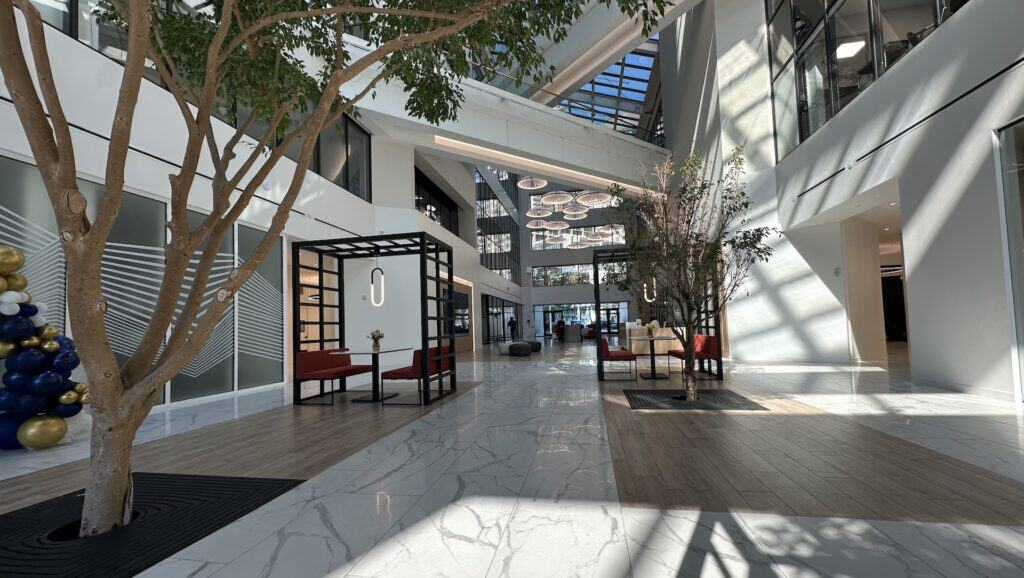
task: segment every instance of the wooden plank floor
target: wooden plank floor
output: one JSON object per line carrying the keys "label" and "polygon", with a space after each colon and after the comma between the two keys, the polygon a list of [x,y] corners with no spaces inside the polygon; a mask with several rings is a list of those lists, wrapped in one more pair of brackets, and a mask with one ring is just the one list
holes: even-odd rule
{"label": "wooden plank floor", "polygon": [[[771,411],[631,411],[621,390],[628,388],[679,388],[677,377],[674,383],[605,382],[602,387],[603,402],[619,495],[623,506],[634,507],[756,512],[792,515],[955,523],[1024,524],[1024,485],[967,463],[785,397],[764,397],[742,392]],[[700,387],[715,387],[715,381],[701,381]]]}
{"label": "wooden plank floor", "polygon": [[[475,387],[479,382],[459,381],[457,394],[447,396],[429,406],[381,406],[377,404],[351,403],[346,398],[365,395],[367,391],[355,391],[336,395],[336,404],[323,406],[286,406],[223,422],[135,446],[132,457],[134,471],[207,475],[308,479],[393,432]],[[88,459],[84,459],[0,482],[0,514],[83,488],[87,478]]]}

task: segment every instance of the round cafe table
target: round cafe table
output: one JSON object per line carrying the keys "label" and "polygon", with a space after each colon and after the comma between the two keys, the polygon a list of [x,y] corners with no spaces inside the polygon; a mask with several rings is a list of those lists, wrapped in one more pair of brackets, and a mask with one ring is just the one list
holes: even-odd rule
{"label": "round cafe table", "polygon": [[380,369],[379,358],[380,354],[414,350],[414,348],[408,347],[404,348],[397,348],[362,351],[346,351],[333,353],[336,355],[372,355],[372,389],[370,395],[354,398],[350,401],[354,403],[379,403],[399,395],[398,393],[394,393],[387,395],[382,395],[381,390]]}
{"label": "round cafe table", "polygon": [[640,339],[649,341],[649,346],[651,369],[650,373],[645,374],[641,372],[640,377],[644,379],[656,380],[659,379],[668,379],[667,375],[662,373],[658,373],[656,369],[656,364],[655,341],[677,340],[675,336],[642,336],[642,337],[632,339]]}

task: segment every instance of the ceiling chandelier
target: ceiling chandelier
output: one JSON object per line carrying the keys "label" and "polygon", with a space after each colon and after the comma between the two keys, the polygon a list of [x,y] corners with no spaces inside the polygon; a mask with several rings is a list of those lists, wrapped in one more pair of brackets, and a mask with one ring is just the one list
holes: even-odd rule
{"label": "ceiling chandelier", "polygon": [[595,208],[606,204],[611,201],[612,197],[609,193],[596,191],[583,191],[576,199],[577,202],[590,208]]}
{"label": "ceiling chandelier", "polygon": [[531,221],[527,222],[526,227],[529,229],[541,229],[550,228],[550,223],[541,219],[531,220]]}
{"label": "ceiling chandelier", "polygon": [[605,238],[601,234],[597,233],[593,233],[586,236],[584,240],[589,243],[600,244],[604,242]]}
{"label": "ceiling chandelier", "polygon": [[568,249],[582,249],[587,248],[590,246],[583,242],[579,241],[575,241],[565,246]]}
{"label": "ceiling chandelier", "polygon": [[564,215],[564,219],[572,221],[585,219],[587,215],[585,213],[575,214],[568,214],[568,213]]}
{"label": "ceiling chandelier", "polygon": [[553,244],[561,244],[566,243],[570,240],[564,235],[560,234],[554,234],[550,235],[546,235],[544,239],[546,243]]}
{"label": "ceiling chandelier", "polygon": [[609,224],[597,228],[599,233],[609,234],[613,235],[619,232],[621,225]]}
{"label": "ceiling chandelier", "polygon": [[574,201],[568,203],[562,208],[562,212],[566,215],[583,215],[587,213],[590,209],[586,206]]}
{"label": "ceiling chandelier", "polygon": [[[569,223],[559,220],[553,221],[546,221],[546,229],[554,231],[560,231],[569,228]],[[529,222],[527,226],[529,229]]]}
{"label": "ceiling chandelier", "polygon": [[574,197],[570,194],[563,191],[556,191],[545,194],[541,197],[540,202],[545,205],[560,205],[571,202]]}
{"label": "ceiling chandelier", "polygon": [[542,218],[551,216],[554,212],[552,210],[544,208],[534,208],[526,211],[526,216],[530,218]]}
{"label": "ceiling chandelier", "polygon": [[548,181],[542,178],[534,177],[522,177],[517,183],[517,187],[527,190],[534,190],[542,188],[548,185]]}

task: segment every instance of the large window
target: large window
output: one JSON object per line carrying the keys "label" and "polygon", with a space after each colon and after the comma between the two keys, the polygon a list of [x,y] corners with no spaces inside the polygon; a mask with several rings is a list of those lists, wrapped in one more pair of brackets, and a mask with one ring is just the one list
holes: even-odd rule
{"label": "large window", "polygon": [[[476,205],[477,245],[482,265],[518,285],[521,284],[520,249],[520,234],[518,225],[508,212],[488,183],[477,172],[476,185]],[[512,200],[518,197],[518,188],[515,183],[516,175],[502,171],[497,173],[499,181]]]}
{"label": "large window", "polygon": [[[256,270],[237,295],[238,319],[238,385],[240,389],[275,383],[283,382],[284,317],[283,302],[282,250],[280,242],[275,242]],[[263,231],[238,224],[237,262],[240,266],[249,258],[265,235]]]}
{"label": "large window", "polygon": [[317,154],[318,166],[312,168],[322,176],[368,202],[372,202],[370,184],[370,134],[353,120],[346,116],[343,121],[334,126],[326,127],[320,136]]}
{"label": "large window", "polygon": [[522,305],[502,298],[482,293],[482,343],[492,343],[517,339],[522,336]]}
{"label": "large window", "polygon": [[415,206],[417,210],[455,235],[459,235],[459,212],[458,205],[449,197],[428,177],[418,169],[415,169]]}
{"label": "large window", "polygon": [[[1018,347],[1017,352],[1022,367],[1024,367],[1024,331],[1024,120],[1000,132],[1000,142],[1002,151],[1003,185],[1007,237],[1013,302]],[[1023,383],[1016,387],[1024,387]]]}
{"label": "large window", "polygon": [[779,161],[853,100],[881,75],[926,38],[936,27],[965,5],[968,0],[766,0],[777,156]]}

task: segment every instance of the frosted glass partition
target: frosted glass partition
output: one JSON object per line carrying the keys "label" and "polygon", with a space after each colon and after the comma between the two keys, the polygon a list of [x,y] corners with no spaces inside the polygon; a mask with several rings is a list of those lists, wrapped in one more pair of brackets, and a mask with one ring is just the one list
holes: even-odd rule
{"label": "frosted glass partition", "polygon": [[[282,249],[278,240],[257,268],[254,274],[242,288],[237,298],[238,316],[238,389],[283,382],[283,349],[284,345],[283,326],[283,298]],[[246,261],[264,236],[265,232],[239,224],[238,229],[238,261],[240,265]]]}
{"label": "frosted glass partition", "polygon": [[[1005,205],[1007,240],[1008,244],[1010,271],[1013,290],[1012,294],[1017,340],[1017,354],[1022,368],[1024,368],[1024,121],[1000,132],[1003,173],[1003,190]],[[1017,384],[1018,387],[1024,388],[1024,384]]]}

